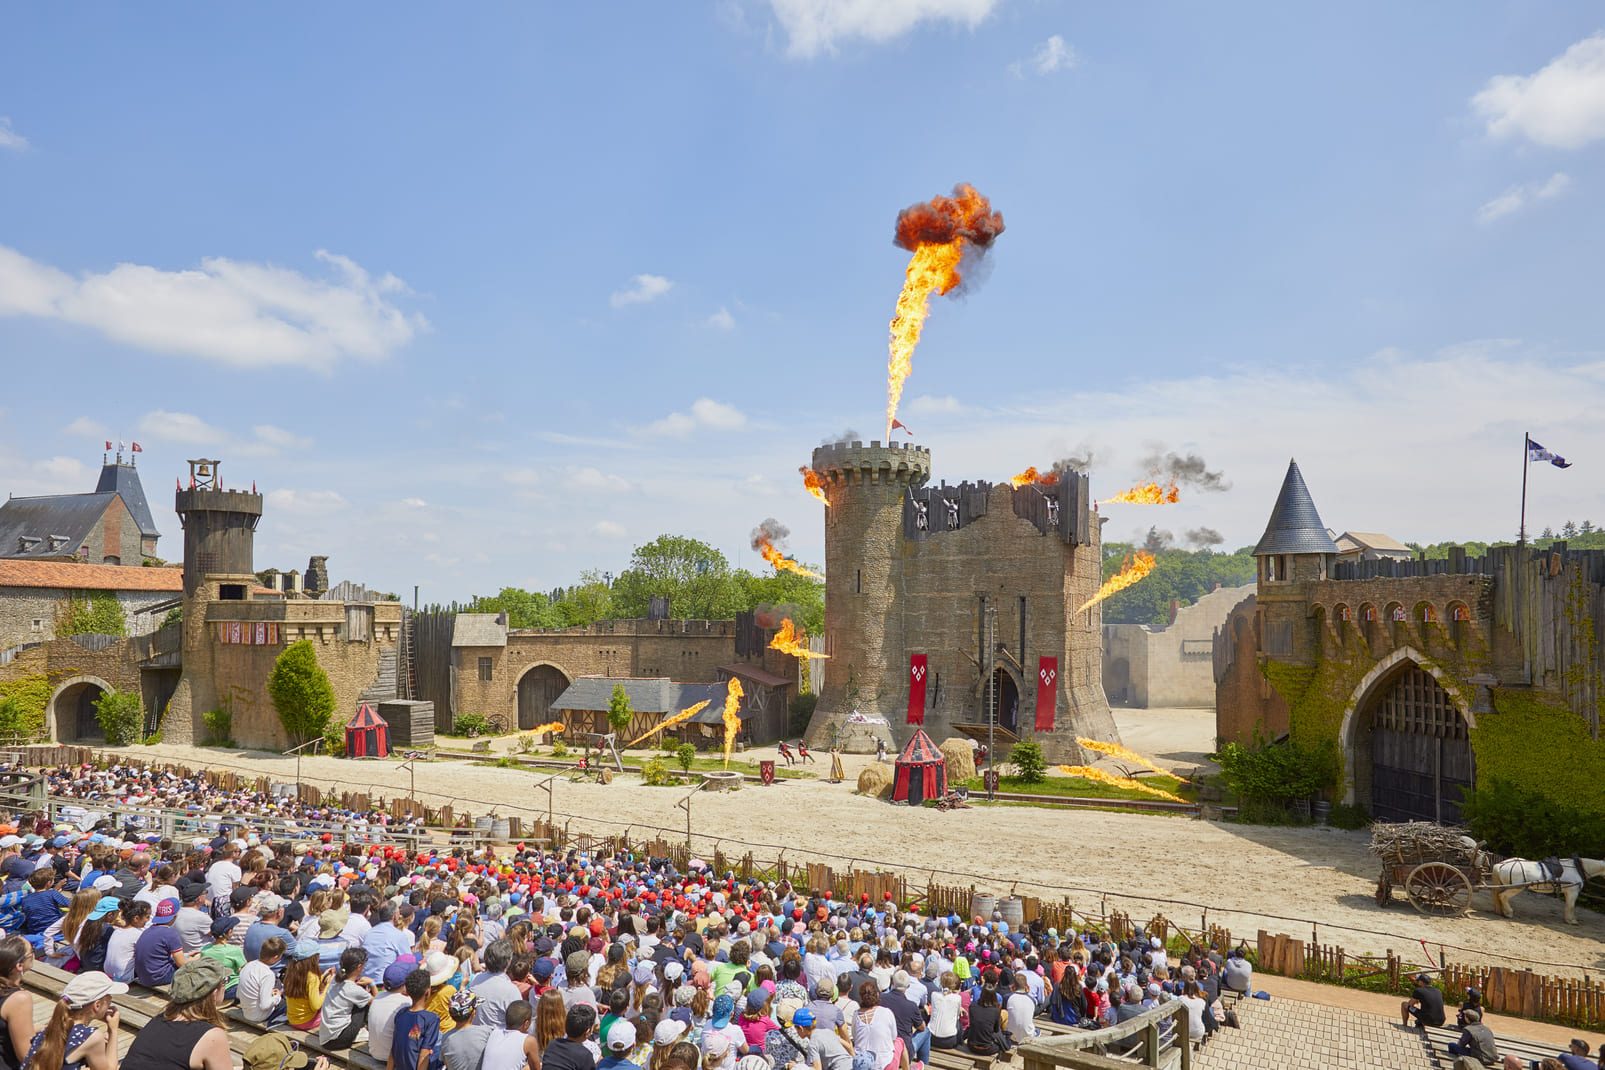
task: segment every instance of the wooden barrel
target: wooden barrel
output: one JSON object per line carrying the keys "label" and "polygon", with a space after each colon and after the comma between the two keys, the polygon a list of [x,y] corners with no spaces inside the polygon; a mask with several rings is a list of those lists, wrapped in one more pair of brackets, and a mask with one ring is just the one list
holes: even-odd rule
{"label": "wooden barrel", "polygon": [[511,836],[510,820],[506,818],[495,818],[492,824],[490,834],[492,840],[499,841],[508,841]]}
{"label": "wooden barrel", "polygon": [[1009,925],[1011,933],[1024,927],[1023,914],[1023,899],[1018,896],[1011,895],[1001,898],[998,902],[998,908],[1002,915],[1002,920]]}
{"label": "wooden barrel", "polygon": [[992,919],[992,915],[997,908],[997,898],[991,894],[972,893],[970,914],[972,918],[979,917],[983,923],[989,923]]}
{"label": "wooden barrel", "polygon": [[486,817],[475,818],[474,827],[475,831],[482,837],[488,837],[491,833],[494,821],[492,817]]}

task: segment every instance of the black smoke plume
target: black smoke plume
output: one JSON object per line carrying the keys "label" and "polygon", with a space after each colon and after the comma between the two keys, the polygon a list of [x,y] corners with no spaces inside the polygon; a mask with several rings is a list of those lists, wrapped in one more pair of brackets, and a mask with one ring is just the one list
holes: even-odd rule
{"label": "black smoke plume", "polygon": [[1226,491],[1232,486],[1221,471],[1209,471],[1204,459],[1196,453],[1181,454],[1156,450],[1143,460],[1143,468],[1156,482],[1190,486],[1204,491]]}
{"label": "black smoke plume", "polygon": [[1221,533],[1214,529],[1207,527],[1200,527],[1188,530],[1185,534],[1186,541],[1191,545],[1201,548],[1207,548],[1219,545],[1225,541]]}

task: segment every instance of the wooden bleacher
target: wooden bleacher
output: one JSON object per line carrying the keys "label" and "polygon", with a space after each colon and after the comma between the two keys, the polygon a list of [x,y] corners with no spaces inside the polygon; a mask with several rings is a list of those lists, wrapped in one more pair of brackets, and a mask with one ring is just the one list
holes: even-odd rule
{"label": "wooden bleacher", "polygon": [[[1529,1041],[1502,1036],[1495,1032],[1496,1045],[1501,1056],[1513,1054],[1526,1066],[1548,1058],[1554,1058],[1559,1052],[1555,1045],[1544,1045]],[[1439,1027],[1427,1027],[1424,1032],[1424,1040],[1436,1061],[1445,1067],[1451,1066],[1454,1060],[1447,1052],[1447,1045],[1459,1040],[1460,1030],[1451,1026]]]}

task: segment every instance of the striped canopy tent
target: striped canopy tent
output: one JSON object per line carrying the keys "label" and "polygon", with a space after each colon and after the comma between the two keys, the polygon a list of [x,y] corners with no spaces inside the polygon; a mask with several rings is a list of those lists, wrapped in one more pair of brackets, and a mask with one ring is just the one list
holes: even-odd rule
{"label": "striped canopy tent", "polygon": [[918,806],[928,799],[943,797],[947,792],[945,760],[938,748],[922,729],[917,730],[903,749],[895,763],[892,801]]}
{"label": "striped canopy tent", "polygon": [[368,757],[387,757],[389,752],[388,725],[368,703],[362,703],[357,713],[348,723],[345,730],[346,754],[347,758]]}

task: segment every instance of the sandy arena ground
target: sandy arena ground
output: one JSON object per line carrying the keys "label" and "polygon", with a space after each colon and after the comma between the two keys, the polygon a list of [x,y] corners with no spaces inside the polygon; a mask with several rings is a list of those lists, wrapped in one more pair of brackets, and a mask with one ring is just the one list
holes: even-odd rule
{"label": "sandy arena ground", "polygon": [[[724,836],[726,853],[740,853],[745,840],[760,860],[773,859],[781,847],[795,863],[814,851],[840,856],[823,861],[905,869],[912,877],[1006,893],[1017,880],[1020,891],[1096,909],[1103,898],[1141,918],[1160,908],[1183,924],[1198,925],[1203,908],[1240,938],[1252,938],[1258,928],[1308,937],[1315,923],[1322,941],[1369,954],[1392,949],[1410,960],[1423,961],[1422,938],[1437,956],[1441,941],[1450,960],[1514,966],[1536,958],[1560,965],[1538,970],[1566,974],[1605,969],[1605,916],[1580,910],[1581,926],[1564,925],[1558,901],[1528,894],[1517,898],[1517,920],[1498,918],[1486,893],[1479,893],[1467,918],[1435,918],[1418,913],[1401,899],[1384,911],[1372,899],[1378,869],[1363,833],[1206,823],[1188,818],[998,806],[943,813],[897,807],[853,795],[852,782],[864,757],[848,756],[848,784],[794,781],[695,796],[694,819],[698,850],[712,851],[711,836]],[[573,830],[606,833],[658,825],[667,839],[683,836],[685,813],[674,806],[685,791],[641,786],[633,775],[606,786],[556,781],[555,811],[573,818]],[[546,793],[532,788],[545,774],[442,761],[417,765],[418,796],[436,801],[457,800],[459,811],[545,814]],[[408,791],[408,776],[391,762],[306,758],[301,771],[306,782],[394,796]],[[1202,731],[1214,732],[1210,711],[1171,711],[1153,720],[1167,725],[1156,739],[1131,730],[1127,741],[1183,765],[1194,765]],[[294,758],[162,745],[129,749],[142,757],[218,766],[294,781]],[[1198,904],[1170,908],[1122,898],[1131,894]],[[1149,711],[1118,711],[1123,731]]]}

